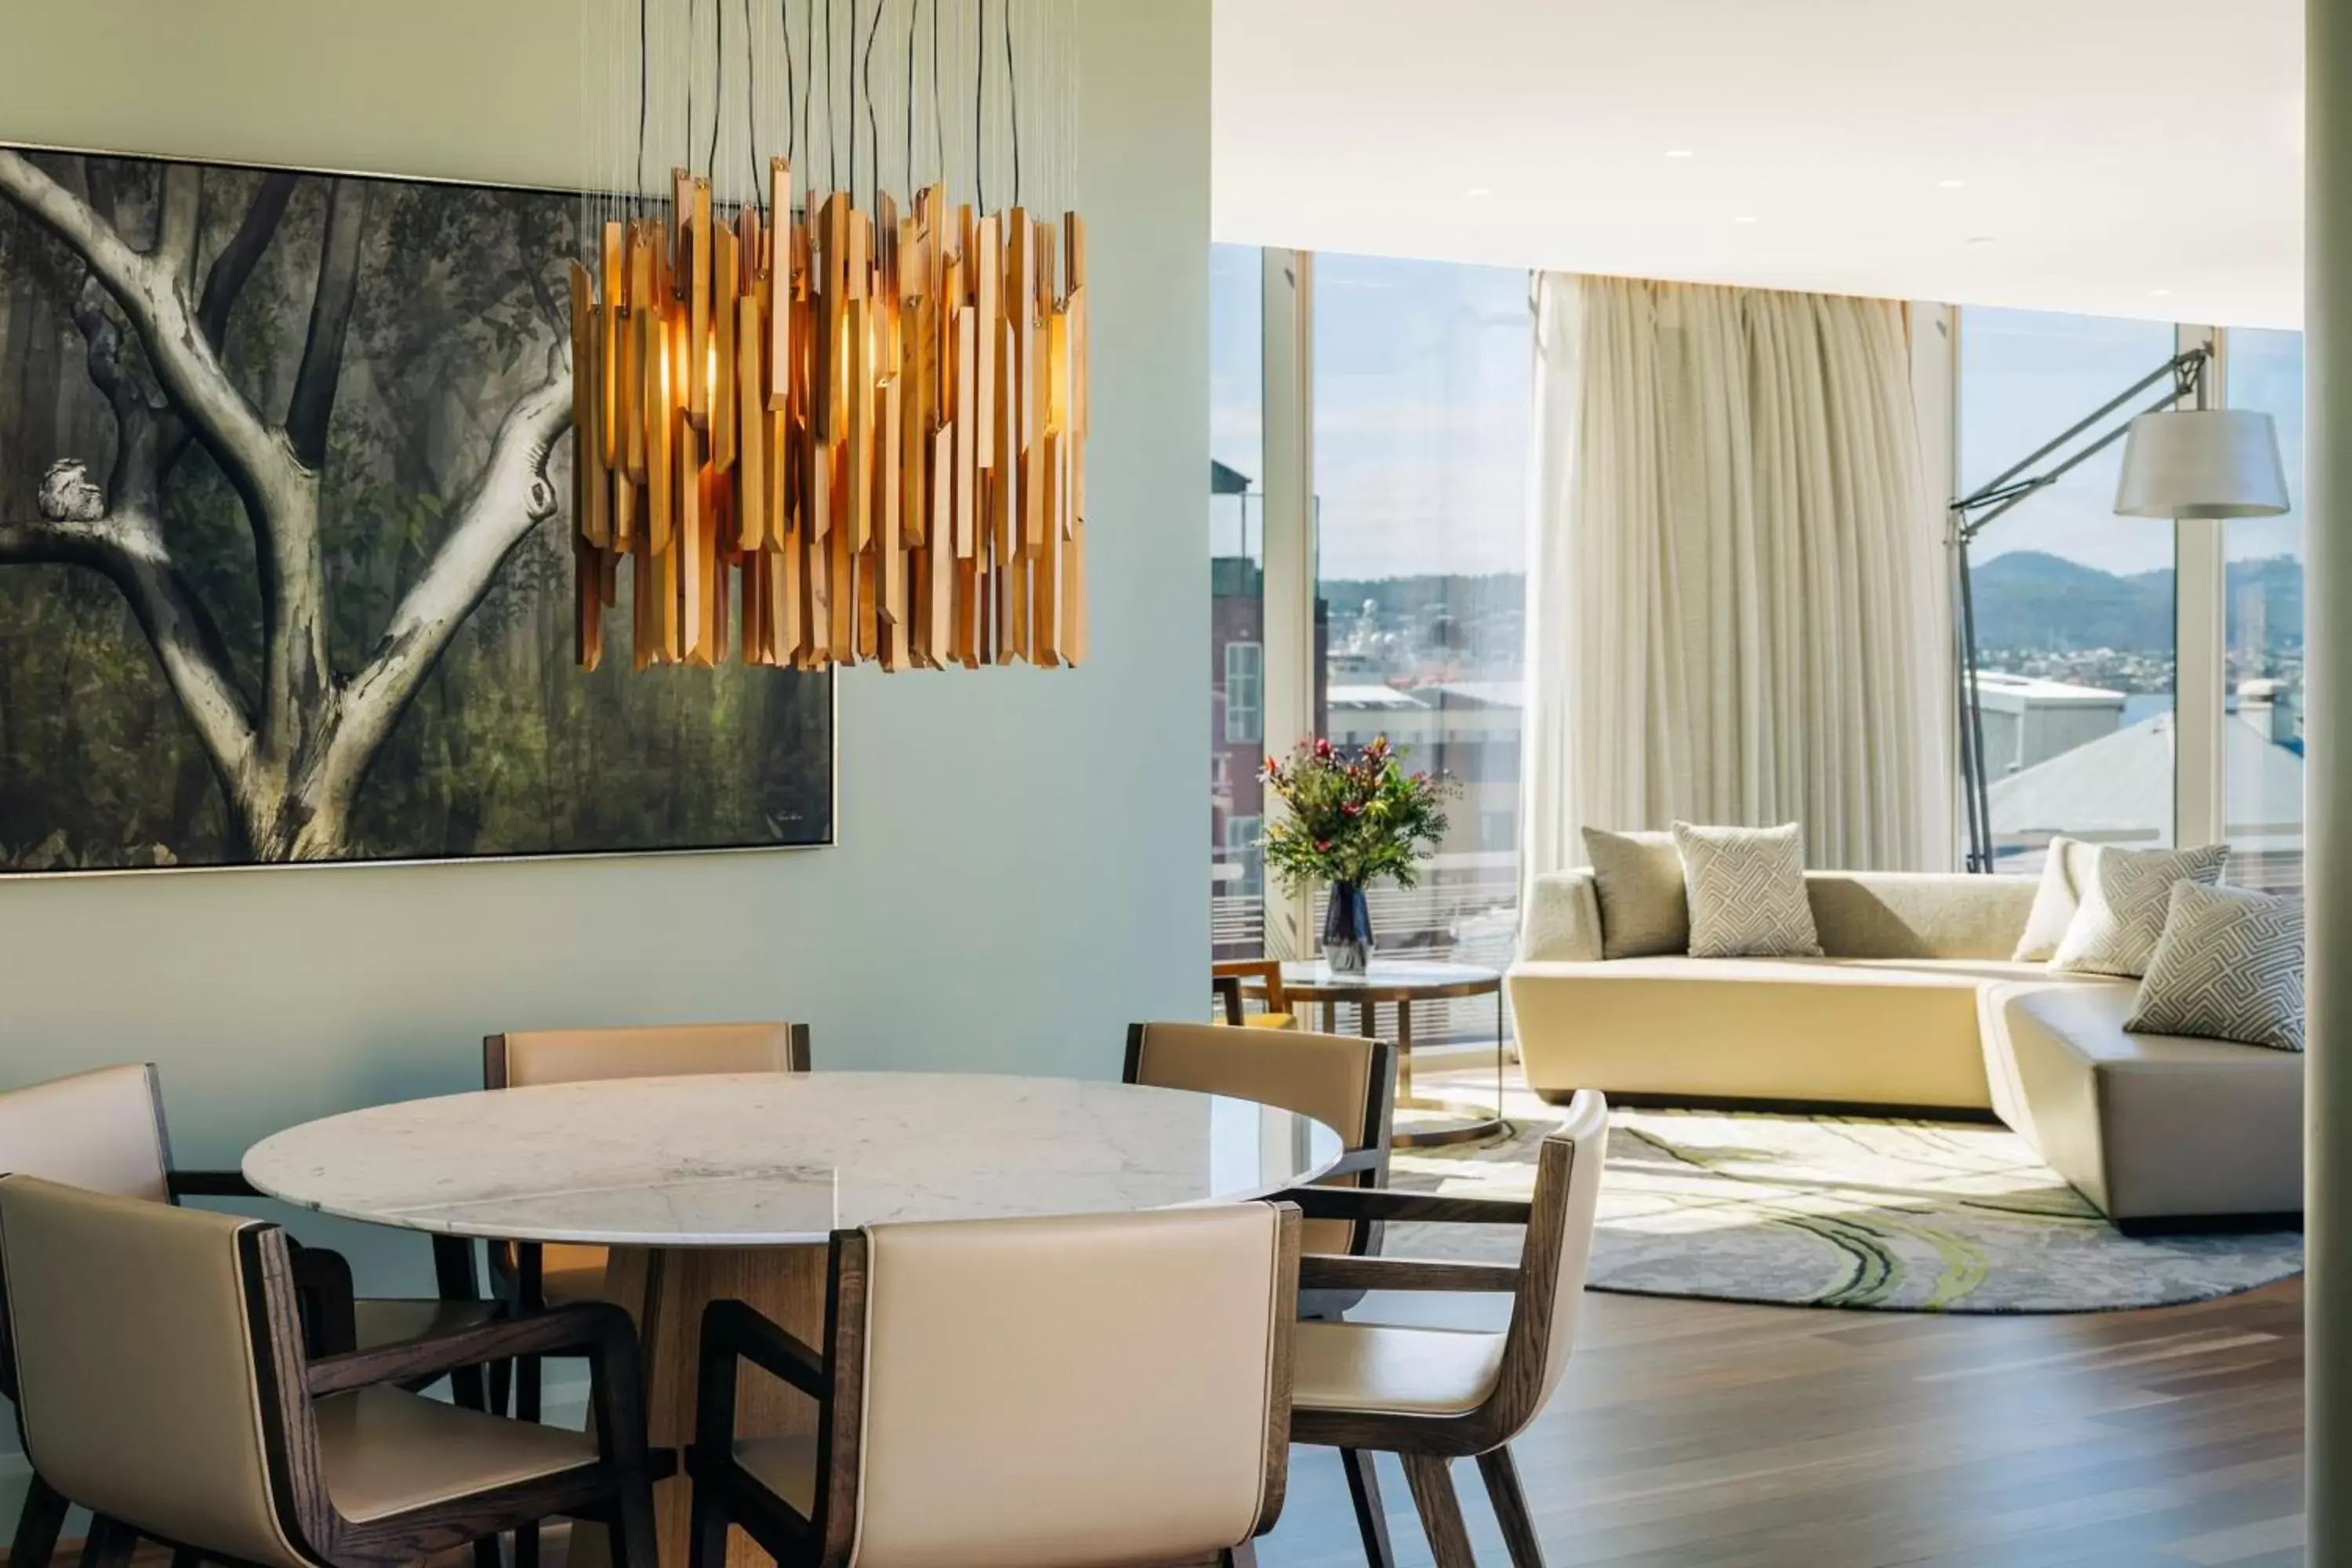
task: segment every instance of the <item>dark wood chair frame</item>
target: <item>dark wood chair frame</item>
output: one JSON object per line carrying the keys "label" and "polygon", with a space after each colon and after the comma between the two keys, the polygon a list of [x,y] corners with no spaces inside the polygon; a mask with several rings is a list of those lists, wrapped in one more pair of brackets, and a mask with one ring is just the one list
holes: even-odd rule
{"label": "dark wood chair frame", "polygon": [[[1296,1187],[1279,1195],[1309,1217],[1526,1226],[1521,1262],[1515,1266],[1365,1257],[1309,1256],[1302,1261],[1301,1289],[1501,1293],[1514,1298],[1496,1387],[1473,1410],[1452,1415],[1300,1410],[1293,1417],[1293,1441],[1337,1447],[1346,1456],[1360,1533],[1372,1568],[1393,1568],[1394,1557],[1376,1489],[1369,1483],[1371,1452],[1399,1456],[1438,1568],[1475,1568],[1448,1462],[1475,1456],[1503,1531],[1512,1568],[1542,1568],[1542,1557],[1524,1492],[1507,1444],[1538,1412],[1555,1307],[1575,1145],[1553,1139],[1541,1145],[1532,1201],[1444,1196],[1374,1188]],[[1367,1476],[1365,1490],[1356,1490],[1359,1463]]]}
{"label": "dark wood chair frame", "polygon": [[[740,1300],[716,1301],[707,1307],[702,1322],[695,1438],[686,1458],[692,1492],[689,1568],[724,1568],[730,1524],[742,1529],[783,1568],[847,1568],[856,1546],[864,1415],[865,1335],[869,1250],[863,1232],[844,1229],[832,1235],[825,1318],[826,1353],[822,1354]],[[804,1518],[736,1462],[733,1456],[739,1370],[747,1362],[816,1401],[819,1414],[814,1518]],[[1267,1473],[1252,1539],[1272,1530],[1284,1504],[1291,1433],[1292,1336],[1276,1333],[1265,1445]],[[1299,1214],[1292,1205],[1281,1205],[1277,1254],[1278,1297],[1292,1295],[1299,1262]],[[1246,1542],[1235,1549],[1170,1568],[1255,1568],[1255,1547]]]}
{"label": "dark wood chair frame", "polygon": [[[278,1226],[256,1224],[237,1236],[259,1394],[264,1455],[287,1540],[331,1568],[412,1568],[434,1553],[472,1542],[491,1542],[503,1531],[559,1515],[605,1523],[614,1568],[656,1568],[652,1482],[668,1469],[646,1449],[645,1404],[635,1333],[629,1316],[617,1307],[593,1303],[521,1320],[503,1319],[429,1337],[314,1358],[304,1349],[288,1238]],[[365,1522],[347,1521],[335,1510],[323,1474],[311,1402],[320,1397],[376,1385],[415,1386],[455,1371],[530,1353],[580,1353],[589,1358],[598,1458],[582,1466]],[[94,1517],[81,1561],[84,1568],[127,1568],[142,1533],[121,1521]],[[198,1544],[147,1536],[172,1550],[175,1564],[230,1561]]]}
{"label": "dark wood chair frame", "polygon": [[[302,1342],[312,1356],[350,1353],[357,1349],[356,1308],[353,1281],[348,1260],[331,1249],[304,1247],[289,1237],[283,1238]],[[165,1179],[166,1201],[177,1206],[188,1198],[267,1199],[239,1171],[209,1169],[182,1170],[174,1164],[157,1069],[145,1064],[155,1141]],[[32,1472],[6,1560],[7,1568],[49,1568],[70,1504],[36,1470]],[[434,1254],[439,1299],[447,1301],[479,1300],[469,1247],[456,1237],[434,1237]],[[484,1368],[479,1363],[445,1365],[414,1386],[421,1387],[448,1376],[454,1404],[478,1412],[491,1409]],[[4,1317],[0,1315],[0,1395],[14,1405],[16,1394],[14,1358]],[[478,1555],[478,1568],[499,1568],[495,1541]],[[506,1310],[490,1302],[486,1322],[503,1317]]]}

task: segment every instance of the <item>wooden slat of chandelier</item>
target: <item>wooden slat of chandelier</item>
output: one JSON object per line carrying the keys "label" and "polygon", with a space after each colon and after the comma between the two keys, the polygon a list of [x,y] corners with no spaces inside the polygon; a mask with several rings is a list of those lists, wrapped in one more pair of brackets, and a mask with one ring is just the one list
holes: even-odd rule
{"label": "wooden slat of chandelier", "polygon": [[738,647],[745,663],[807,669],[873,660],[889,670],[1012,663],[1071,666],[1086,656],[1087,237],[1079,216],[1036,222],[1023,206],[985,217],[931,185],[903,216],[887,193],[868,216],[845,193],[811,194],[797,214],[788,163],[771,161],[769,215],[748,202],[730,218],[714,210],[710,182],[677,170],[667,219],[604,225],[599,271],[572,263],[578,662],[597,668],[625,562],[632,575],[633,663],[716,666]]}

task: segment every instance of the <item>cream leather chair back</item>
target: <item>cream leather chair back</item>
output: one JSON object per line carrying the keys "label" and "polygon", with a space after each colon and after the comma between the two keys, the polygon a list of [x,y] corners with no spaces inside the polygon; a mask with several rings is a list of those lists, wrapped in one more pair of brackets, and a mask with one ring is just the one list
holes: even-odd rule
{"label": "cream leather chair back", "polygon": [[[1338,1131],[1347,1150],[1386,1152],[1391,1137],[1395,1073],[1394,1049],[1388,1043],[1365,1037],[1286,1030],[1259,1031],[1190,1023],[1149,1023],[1131,1026],[1126,1074],[1127,1082],[1246,1099],[1314,1118]],[[1339,1254],[1367,1250],[1378,1228],[1345,1220],[1307,1220],[1301,1245],[1307,1253]],[[1362,1173],[1329,1177],[1327,1184],[1376,1184],[1385,1160],[1373,1162]]]}
{"label": "cream leather chair back", "polygon": [[509,1032],[485,1039],[485,1084],[491,1089],[646,1077],[798,1071],[809,1070],[809,1033],[806,1026],[778,1022],[734,1025],[688,1025]]}
{"label": "cream leather chair back", "polygon": [[266,1229],[258,1221],[181,1208],[16,1175],[0,1182],[0,1269],[5,1269],[9,1328],[19,1367],[19,1407],[29,1458],[41,1476],[69,1499],[142,1531],[278,1568],[309,1568],[285,1535],[274,1504],[263,1440],[247,1232]]}
{"label": "cream leather chair back", "polygon": [[1517,1436],[1544,1408],[1568,1363],[1580,1319],[1606,1156],[1608,1127],[1606,1100],[1589,1089],[1574,1096],[1560,1124],[1545,1138],[1539,1151],[1534,1208],[1528,1224],[1521,1287],[1515,1300],[1494,1401],[1509,1437]]}
{"label": "cream leather chair back", "polygon": [[863,1235],[867,1253],[856,1562],[859,1568],[963,1568],[988,1563],[1053,1568],[1198,1561],[1245,1542],[1278,1512],[1286,1471],[1296,1249],[1284,1244],[1286,1210],[1255,1204],[1131,1215],[869,1228]]}
{"label": "cream leather chair back", "polygon": [[103,1068],[0,1093],[0,1173],[20,1173],[97,1192],[161,1203],[169,1201],[169,1157],[153,1067],[150,1064],[127,1064]]}

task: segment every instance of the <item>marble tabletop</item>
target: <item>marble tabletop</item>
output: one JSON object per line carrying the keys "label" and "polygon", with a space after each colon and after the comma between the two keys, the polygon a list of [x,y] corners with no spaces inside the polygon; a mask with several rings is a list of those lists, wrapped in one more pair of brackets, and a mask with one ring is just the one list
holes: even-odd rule
{"label": "marble tabletop", "polygon": [[822,1243],[834,1228],[876,1223],[1130,1211],[1261,1196],[1324,1173],[1343,1152],[1339,1135],[1321,1122],[1252,1101],[1114,1083],[977,1074],[823,1072],[613,1080],[477,1092],[373,1107],[291,1128],[254,1145],[242,1162],[245,1176],[268,1195],[328,1215],[411,1229],[491,1238],[647,1247],[751,1247]]}

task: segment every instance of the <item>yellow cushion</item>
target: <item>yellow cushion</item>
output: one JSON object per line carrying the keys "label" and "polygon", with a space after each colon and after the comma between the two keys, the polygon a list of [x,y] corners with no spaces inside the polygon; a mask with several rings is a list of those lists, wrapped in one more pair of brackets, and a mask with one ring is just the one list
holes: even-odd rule
{"label": "yellow cushion", "polygon": [[1277,1013],[1264,1013],[1245,1016],[1244,1022],[1245,1026],[1276,1029],[1296,1029],[1297,1026],[1295,1016],[1286,1012]]}

